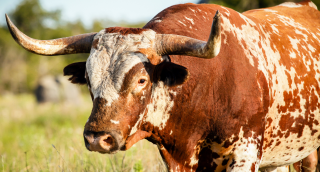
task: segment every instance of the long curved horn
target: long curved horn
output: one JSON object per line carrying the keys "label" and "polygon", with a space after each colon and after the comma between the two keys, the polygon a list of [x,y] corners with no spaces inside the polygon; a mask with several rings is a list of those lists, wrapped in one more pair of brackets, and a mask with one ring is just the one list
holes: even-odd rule
{"label": "long curved horn", "polygon": [[50,40],[39,40],[31,38],[26,35],[19,30],[17,28],[11,21],[7,15],[6,13],[5,15],[8,27],[12,36],[16,42],[24,48],[29,51],[37,54],[50,56],[55,55],[73,54],[80,53],[90,53],[91,46],[92,44],[93,38],[96,34],[97,33],[92,33],[84,34],[68,37]]}
{"label": "long curved horn", "polygon": [[157,54],[162,55],[185,55],[208,59],[212,58],[218,55],[220,51],[221,43],[221,33],[220,14],[218,10],[214,17],[212,25],[211,32],[209,38],[207,42],[183,36],[170,34],[158,34],[156,37],[155,47]]}

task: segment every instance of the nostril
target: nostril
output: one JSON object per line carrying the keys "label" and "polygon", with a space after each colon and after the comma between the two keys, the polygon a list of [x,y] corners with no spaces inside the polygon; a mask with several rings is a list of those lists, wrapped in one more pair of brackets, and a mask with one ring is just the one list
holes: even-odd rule
{"label": "nostril", "polygon": [[107,145],[112,145],[113,144],[113,140],[111,136],[107,136],[107,138],[103,140],[106,144],[107,142]]}

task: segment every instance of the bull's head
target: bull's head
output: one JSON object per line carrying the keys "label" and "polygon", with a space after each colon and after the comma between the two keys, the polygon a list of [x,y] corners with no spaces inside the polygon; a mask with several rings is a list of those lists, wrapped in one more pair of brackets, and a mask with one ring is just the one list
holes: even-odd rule
{"label": "bull's head", "polygon": [[[73,63],[64,68],[64,75],[71,75],[70,79],[72,83],[87,84],[93,101],[93,108],[84,130],[84,138],[87,149],[104,153],[113,153],[119,150],[126,150],[139,140],[149,137],[153,137],[151,128],[160,126],[153,126],[148,122],[146,114],[154,113],[150,117],[162,116],[169,107],[174,105],[165,99],[161,100],[156,100],[157,97],[167,94],[166,87],[174,86],[183,84],[188,79],[188,71],[184,67],[170,62],[169,55],[185,55],[208,59],[216,56],[219,52],[221,43],[220,24],[220,15],[218,11],[214,18],[210,36],[207,42],[183,36],[166,34],[157,34],[153,30],[149,29],[108,28],[96,33],[85,34],[64,38],[52,40],[35,40],[25,35],[16,28],[7,16],[6,16],[9,29],[14,39],[24,48],[34,53],[44,55],[56,55],[80,53],[91,53],[86,62]],[[157,104],[154,101],[162,101]]]}

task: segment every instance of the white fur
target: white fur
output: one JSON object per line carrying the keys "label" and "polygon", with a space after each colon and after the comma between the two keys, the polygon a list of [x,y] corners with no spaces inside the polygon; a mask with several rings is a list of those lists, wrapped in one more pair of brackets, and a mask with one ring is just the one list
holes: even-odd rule
{"label": "white fur", "polygon": [[[90,81],[91,85],[91,90],[95,98],[99,97],[104,98],[107,102],[106,106],[111,106],[112,102],[118,99],[120,90],[126,73],[133,67],[137,64],[144,62],[148,62],[148,60],[144,55],[140,53],[135,53],[140,49],[144,48],[148,48],[153,45],[150,44],[155,38],[156,33],[151,30],[145,31],[140,35],[135,34],[130,36],[130,34],[125,36],[115,33],[107,33],[103,30],[97,34],[94,38],[99,40],[98,44],[97,49],[93,48],[92,47],[90,55],[87,60],[86,67]],[[141,44],[134,44],[138,42]]]}
{"label": "white fur", "polygon": [[146,115],[146,121],[152,123],[155,127],[159,127],[160,130],[164,128],[166,125],[166,123],[170,116],[169,112],[170,112],[174,104],[173,100],[171,100],[169,91],[162,81],[158,82],[158,83],[153,85],[152,94],[152,103],[148,104],[147,107],[148,111]]}
{"label": "white fur", "polygon": [[293,2],[286,2],[281,4],[278,6],[283,6],[293,8],[301,7],[302,5],[301,4],[297,4]]}
{"label": "white fur", "polygon": [[308,5],[313,8],[317,10],[318,9],[316,5],[312,2],[308,2]]}
{"label": "white fur", "polygon": [[187,25],[182,22],[178,20],[178,22],[185,26]]}
{"label": "white fur", "polygon": [[139,115],[139,119],[138,120],[133,127],[130,132],[129,136],[130,136],[137,132],[139,124],[141,123],[144,116],[145,110],[143,113]]}
{"label": "white fur", "polygon": [[110,122],[111,120],[111,123],[115,124],[119,124],[119,121],[113,120],[111,118]]}
{"label": "white fur", "polygon": [[195,13],[195,9],[194,11],[193,9],[189,7],[190,10]]}
{"label": "white fur", "polygon": [[192,18],[189,18],[185,16],[185,18],[189,21],[194,25],[194,22]]}

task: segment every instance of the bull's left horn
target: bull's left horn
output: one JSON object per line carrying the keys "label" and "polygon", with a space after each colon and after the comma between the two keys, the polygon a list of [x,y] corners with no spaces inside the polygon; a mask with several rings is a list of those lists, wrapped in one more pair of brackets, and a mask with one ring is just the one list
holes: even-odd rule
{"label": "bull's left horn", "polygon": [[90,53],[93,38],[96,34],[97,33],[92,33],[84,34],[68,37],[50,40],[39,40],[31,38],[26,35],[16,28],[16,27],[11,21],[7,15],[6,13],[5,15],[8,27],[12,36],[18,44],[22,46],[24,48],[29,51],[37,54],[50,56],[55,55],[73,54],[80,53]]}
{"label": "bull's left horn", "polygon": [[212,25],[211,32],[209,38],[207,42],[195,39],[188,37],[178,35],[166,34],[158,34],[156,38],[155,49],[159,55],[184,55],[193,56],[201,58],[210,59],[218,55],[220,51],[221,43],[221,33],[220,14],[218,10],[214,17]]}

